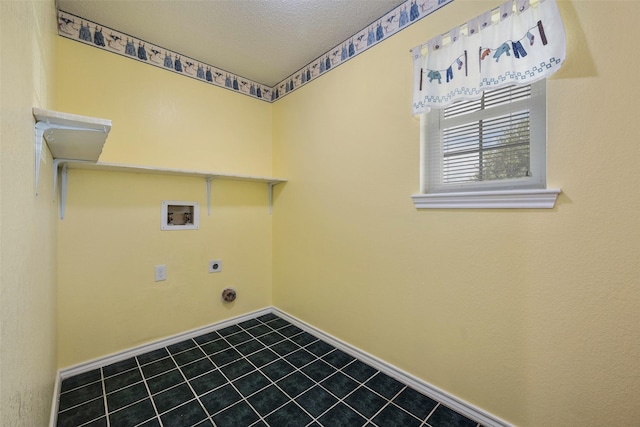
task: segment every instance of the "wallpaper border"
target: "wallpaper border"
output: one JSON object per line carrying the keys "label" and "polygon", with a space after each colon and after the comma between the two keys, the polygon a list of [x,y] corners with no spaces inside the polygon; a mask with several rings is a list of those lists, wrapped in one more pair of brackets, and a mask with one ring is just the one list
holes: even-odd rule
{"label": "wallpaper border", "polygon": [[88,20],[62,10],[57,11],[58,32],[60,36],[178,74],[267,102],[274,102],[316,79],[439,9],[455,0],[407,0],[344,41],[293,73],[273,87],[246,78],[223,69],[151,43],[147,41]]}

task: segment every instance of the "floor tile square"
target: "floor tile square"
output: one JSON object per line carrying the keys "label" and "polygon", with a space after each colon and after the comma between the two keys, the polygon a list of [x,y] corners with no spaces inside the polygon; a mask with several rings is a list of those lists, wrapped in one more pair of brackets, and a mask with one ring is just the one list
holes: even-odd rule
{"label": "floor tile square", "polygon": [[318,417],[338,401],[335,397],[319,386],[315,386],[296,398],[295,401],[314,417]]}
{"label": "floor tile square", "polygon": [[162,423],[164,427],[182,427],[191,426],[207,418],[207,415],[196,399],[187,403],[177,407],[166,413],[160,416]]}
{"label": "floor tile square", "polygon": [[159,393],[153,396],[153,400],[158,411],[158,413],[163,413],[171,409],[195,398],[194,394],[186,383],[184,383]]}
{"label": "floor tile square", "polygon": [[405,387],[402,383],[381,372],[380,372],[366,382],[365,385],[388,399],[392,399],[397,393]]}
{"label": "floor tile square", "polygon": [[258,340],[252,339],[245,342],[235,347],[237,351],[238,351],[245,356],[256,352],[266,347]]}
{"label": "floor tile square", "polygon": [[267,346],[270,346],[285,339],[285,337],[280,334],[276,332],[271,332],[264,335],[257,337],[257,339]]}
{"label": "floor tile square", "polygon": [[291,364],[282,359],[280,359],[261,368],[261,371],[274,382],[278,380],[288,374],[294,371],[295,369]]}
{"label": "floor tile square", "polygon": [[302,368],[301,371],[303,372],[317,382],[320,382],[327,378],[336,372],[336,369],[332,366],[321,360],[317,360]]}
{"label": "floor tile square", "polygon": [[372,421],[379,427],[396,427],[400,425],[408,427],[419,427],[422,425],[422,421],[416,418],[393,404],[390,404],[383,409],[379,414],[374,417]]}
{"label": "floor tile square", "polygon": [[210,371],[215,369],[215,365],[207,358],[204,358],[180,367],[180,369],[188,379],[196,377],[202,374]]}
{"label": "floor tile square", "polygon": [[207,355],[212,355],[214,354],[230,348],[230,344],[225,341],[224,339],[220,338],[220,339],[201,345],[202,350],[204,350]]}
{"label": "floor tile square", "polygon": [[167,347],[170,353],[174,354],[179,353],[197,346],[196,345],[196,344],[192,339],[188,339],[168,346]]}
{"label": "floor tile square", "polygon": [[184,382],[184,378],[178,369],[175,369],[156,376],[146,381],[149,390],[153,395],[161,391],[179,384]]}
{"label": "floor tile square", "polygon": [[173,360],[169,357],[167,358],[161,359],[151,363],[142,366],[142,370],[145,378],[149,378],[171,370],[175,369],[177,366]]}
{"label": "floor tile square", "polygon": [[310,334],[306,332],[301,332],[303,333],[290,337],[291,340],[301,346],[305,346],[318,340],[319,339]]}
{"label": "floor tile square", "polygon": [[272,328],[277,330],[278,329],[289,325],[291,324],[287,321],[281,318],[278,318],[271,321],[267,322],[267,325]]}
{"label": "floor tile square", "polygon": [[430,426],[435,427],[475,427],[478,423],[469,419],[447,407],[442,405],[439,405],[427,420]]}
{"label": "floor tile square", "polygon": [[257,319],[265,323],[271,321],[275,319],[279,319],[280,318],[276,315],[272,313],[269,313],[258,317]]}
{"label": "floor tile square", "polygon": [[248,333],[255,337],[258,337],[264,335],[273,331],[272,329],[267,326],[263,325],[265,324],[261,324],[256,326],[255,326],[248,329],[247,330]]}
{"label": "floor tile square", "polygon": [[285,336],[290,337],[300,334],[303,330],[293,325],[289,325],[289,326],[284,327],[277,330],[277,332]]}
{"label": "floor tile square", "polygon": [[341,402],[337,404],[317,420],[324,426],[339,427],[361,427],[368,421]]}
{"label": "floor tile square", "polygon": [[366,418],[371,418],[390,401],[364,387],[359,387],[343,401],[346,403]]}
{"label": "floor tile square", "polygon": [[259,417],[251,407],[245,402],[241,401],[219,413],[212,417],[217,427],[227,427],[248,426],[259,419]]}
{"label": "floor tile square", "polygon": [[136,402],[145,399],[149,397],[148,390],[142,382],[119,390],[113,393],[107,395],[107,405],[110,413]]}
{"label": "floor tile square", "polygon": [[279,390],[276,386],[272,385],[256,393],[247,399],[251,406],[263,416],[267,415],[290,400],[283,392]]}
{"label": "floor tile square", "polygon": [[259,368],[264,365],[278,359],[278,355],[270,350],[266,348],[262,350],[247,356],[247,359],[252,363]]}
{"label": "floor tile square", "polygon": [[243,356],[239,352],[232,348],[230,348],[214,354],[209,356],[212,361],[218,366],[222,366],[239,359]]}
{"label": "floor tile square", "polygon": [[100,368],[94,370],[80,374],[74,376],[63,380],[61,386],[61,392],[65,392],[81,386],[86,385],[98,381],[102,380]]}
{"label": "floor tile square", "polygon": [[230,335],[226,337],[226,338],[229,343],[235,346],[248,340],[252,339],[253,337],[247,333],[243,331]]}
{"label": "floor tile square", "polygon": [[58,415],[57,423],[57,427],[75,427],[82,424],[99,418],[105,416],[104,398],[100,397],[83,404],[83,405],[69,409],[65,411],[61,411]]}
{"label": "floor tile square", "polygon": [[264,350],[260,351],[249,356],[246,358],[252,363],[258,367],[264,366],[268,363],[272,362],[277,359],[278,359],[278,355],[266,348]]}
{"label": "floor tile square", "polygon": [[305,426],[313,420],[306,412],[293,402],[291,402],[277,410],[265,418],[268,424],[272,426],[285,427],[294,427]]}
{"label": "floor tile square", "polygon": [[242,330],[239,326],[235,325],[231,325],[231,326],[226,327],[217,331],[222,337],[226,337],[235,333],[242,331]]}
{"label": "floor tile square", "polygon": [[394,403],[401,407],[423,420],[436,407],[438,403],[434,400],[422,394],[411,388],[407,387],[393,400]]}
{"label": "floor tile square", "polygon": [[197,344],[202,345],[207,343],[221,338],[219,334],[215,331],[213,331],[197,337],[193,339]]}
{"label": "floor tile square", "polygon": [[136,383],[142,381],[142,376],[139,369],[130,370],[105,379],[104,381],[104,385],[106,393],[109,393]]}
{"label": "floor tile square", "polygon": [[250,328],[262,324],[256,319],[249,319],[251,320],[244,321],[239,323],[238,326],[242,327],[244,329],[248,329]]}
{"label": "floor tile square", "polygon": [[284,356],[300,348],[299,346],[291,341],[287,340],[284,340],[280,342],[271,346],[270,349],[277,353],[281,356]]}
{"label": "floor tile square", "polygon": [[231,381],[248,373],[255,370],[255,368],[252,364],[245,360],[241,359],[224,366],[220,368],[223,374]]}
{"label": "floor tile square", "polygon": [[156,416],[156,414],[150,399],[146,399],[124,408],[120,410],[109,414],[109,419],[110,425],[114,427],[129,426],[134,426],[143,422],[151,419]]}
{"label": "floor tile square", "polygon": [[205,407],[208,413],[211,415],[215,414],[224,409],[241,400],[241,395],[230,385],[228,384],[224,386],[203,395],[199,397],[200,400]]}
{"label": "floor tile square", "polygon": [[343,398],[357,388],[358,384],[350,378],[340,372],[336,373],[320,383],[321,385],[339,398]]}
{"label": "floor tile square", "polygon": [[173,357],[176,363],[180,366],[185,365],[194,361],[201,359],[206,356],[204,352],[198,348],[192,348],[190,349],[176,354],[175,353]]}
{"label": "floor tile square", "polygon": [[339,369],[345,366],[351,362],[355,360],[355,358],[347,354],[340,350],[336,349],[322,357],[322,359]]}
{"label": "floor tile square", "polygon": [[303,349],[300,349],[286,356],[285,359],[286,360],[293,365],[299,368],[303,366],[308,364],[313,361],[316,360],[316,356]]}
{"label": "floor tile square", "polygon": [[356,360],[342,368],[342,372],[350,376],[363,384],[365,382],[378,372],[376,369],[358,360]]}
{"label": "floor tile square", "polygon": [[94,399],[103,395],[102,382],[93,382],[95,383],[90,383],[61,394],[59,402],[59,410],[62,411]]}
{"label": "floor tile square", "polygon": [[304,347],[309,351],[314,354],[318,357],[321,357],[335,349],[336,348],[323,341],[319,340],[315,342]]}
{"label": "floor tile square", "polygon": [[154,362],[161,359],[165,358],[170,355],[165,347],[149,352],[143,354],[136,357],[141,366],[143,365]]}
{"label": "floor tile square", "polygon": [[227,383],[227,379],[221,374],[219,370],[215,370],[193,379],[189,381],[192,387],[198,395],[202,395],[223,385]]}
{"label": "floor tile square", "polygon": [[308,390],[316,384],[305,375],[300,372],[295,372],[283,378],[276,383],[280,388],[292,398],[296,397],[304,391]]}
{"label": "floor tile square", "polygon": [[123,372],[132,369],[139,367],[135,358],[131,358],[122,361],[111,364],[102,368],[104,377],[109,377]]}
{"label": "floor tile square", "polygon": [[270,380],[260,372],[256,371],[234,381],[234,385],[243,396],[248,396],[261,389],[271,384]]}

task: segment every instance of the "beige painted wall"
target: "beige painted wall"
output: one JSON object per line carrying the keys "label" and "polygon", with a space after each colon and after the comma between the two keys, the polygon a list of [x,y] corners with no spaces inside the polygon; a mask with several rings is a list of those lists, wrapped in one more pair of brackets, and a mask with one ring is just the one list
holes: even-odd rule
{"label": "beige painted wall", "polygon": [[640,106],[640,87],[635,83],[639,59],[626,46],[640,35],[634,18],[640,15],[639,2],[574,1],[560,3],[568,34],[568,58],[563,69],[548,81],[548,183],[563,191],[554,210],[415,210],[409,196],[419,189],[419,122],[410,115],[410,48],[499,4],[499,2],[457,1],[274,104],[274,173],[289,178],[287,185],[277,190],[274,214],[274,305],[507,421],[522,426],[635,425],[640,416],[637,396],[640,392],[640,309],[640,225],[638,221],[640,177],[633,162],[640,157],[637,112]]}
{"label": "beige painted wall", "polygon": [[[239,315],[271,305],[272,243],[266,184],[223,181],[213,181],[211,215],[207,216],[205,179],[124,173],[71,170],[65,219],[59,225],[59,251],[60,257],[58,307],[59,329],[59,367],[65,367]],[[100,161],[254,175],[271,175],[271,105],[215,87],[65,39],[59,41],[59,110],[110,119],[113,125]],[[161,204],[163,200],[195,201],[200,203],[200,230],[160,231]],[[237,288],[237,302],[227,305],[220,301],[221,290],[228,286]],[[168,280],[154,283],[154,265],[166,264]],[[208,260],[222,259],[222,273],[207,273]]]}
{"label": "beige painted wall", "polygon": [[34,128],[33,107],[52,108],[55,100],[56,30],[54,1],[1,1],[0,6],[0,241],[0,426],[47,426],[53,393],[56,368],[56,237],[57,233],[56,206],[52,201],[52,178],[51,157],[47,150],[41,165],[41,175],[38,187],[40,195],[35,197],[34,160]]}

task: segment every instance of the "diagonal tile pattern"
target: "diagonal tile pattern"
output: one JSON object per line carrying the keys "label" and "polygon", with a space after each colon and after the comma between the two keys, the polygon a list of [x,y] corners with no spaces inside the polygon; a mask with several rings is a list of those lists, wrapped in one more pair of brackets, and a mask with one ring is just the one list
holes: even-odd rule
{"label": "diagonal tile pattern", "polygon": [[202,427],[209,426],[258,427],[351,426],[482,427],[477,423],[293,325],[274,314],[267,314],[246,321],[66,379],[62,382],[57,423],[59,427],[99,426],[124,427]]}

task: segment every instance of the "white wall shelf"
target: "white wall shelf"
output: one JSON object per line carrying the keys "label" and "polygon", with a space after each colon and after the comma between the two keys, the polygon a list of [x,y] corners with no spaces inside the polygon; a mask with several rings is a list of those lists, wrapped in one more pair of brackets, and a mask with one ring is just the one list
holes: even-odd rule
{"label": "white wall shelf", "polygon": [[[33,114],[36,120],[35,129],[35,191],[37,196],[40,166],[44,143],[46,142],[54,160],[60,158],[71,159],[92,162],[97,162],[111,127],[111,120],[90,117],[42,109],[33,107]],[[57,167],[54,167],[54,181],[57,174]]]}
{"label": "white wall shelf", "polygon": [[286,182],[288,180],[279,178],[259,176],[244,175],[192,170],[166,168],[113,163],[91,162],[72,160],[57,159],[57,161],[63,163],[62,178],[63,186],[65,181],[68,168],[104,171],[149,174],[192,177],[196,177],[203,178],[206,183],[207,205],[207,214],[210,215],[211,207],[211,182],[215,180],[224,180],[267,183],[269,210],[272,214],[273,187],[278,184]]}
{"label": "white wall shelf", "polygon": [[64,219],[69,168],[88,169],[106,171],[199,177],[204,178],[206,182],[207,200],[207,211],[210,216],[211,196],[211,182],[216,179],[240,181],[263,182],[267,184],[268,190],[269,212],[272,213],[273,186],[286,181],[285,179],[267,177],[200,171],[111,163],[102,163],[98,161],[107,137],[112,125],[110,120],[40,109],[33,107],[33,114],[36,119],[35,132],[35,186],[37,195],[39,172],[44,142],[48,145],[53,157],[53,166],[54,198],[57,187],[58,177],[60,173],[60,218]]}

